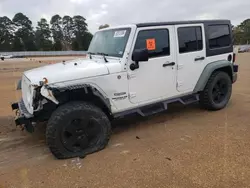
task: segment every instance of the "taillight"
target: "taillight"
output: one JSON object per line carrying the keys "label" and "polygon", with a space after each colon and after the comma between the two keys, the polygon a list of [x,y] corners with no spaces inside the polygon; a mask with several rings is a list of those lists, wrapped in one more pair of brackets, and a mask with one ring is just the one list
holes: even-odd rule
{"label": "taillight", "polygon": [[236,53],[233,53],[233,64],[236,60]]}

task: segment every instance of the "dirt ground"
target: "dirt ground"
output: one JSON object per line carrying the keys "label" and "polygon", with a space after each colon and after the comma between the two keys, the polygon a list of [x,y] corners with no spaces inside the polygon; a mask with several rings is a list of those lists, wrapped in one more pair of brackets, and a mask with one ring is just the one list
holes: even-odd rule
{"label": "dirt ground", "polygon": [[250,54],[239,54],[236,61],[240,65],[238,81],[233,86],[233,93],[230,102],[226,108],[220,111],[212,112],[201,110],[197,104],[188,106],[176,105],[171,105],[169,111],[148,118],[133,118],[117,121],[109,144],[105,150],[88,156],[84,159],[56,160],[46,146],[44,134],[45,126],[40,124],[35,133],[31,134],[22,131],[13,124],[14,114],[10,108],[10,103],[19,99],[20,93],[15,91],[15,84],[25,70],[44,65],[49,62],[59,61],[59,59],[40,58],[7,60],[0,63],[0,184],[0,188],[30,188],[49,187],[60,188],[65,187],[76,188],[103,187],[132,188],[139,187],[158,188],[162,187],[175,188],[193,188],[212,187],[221,188],[225,187],[236,188],[250,187],[250,121],[249,117],[250,113]]}

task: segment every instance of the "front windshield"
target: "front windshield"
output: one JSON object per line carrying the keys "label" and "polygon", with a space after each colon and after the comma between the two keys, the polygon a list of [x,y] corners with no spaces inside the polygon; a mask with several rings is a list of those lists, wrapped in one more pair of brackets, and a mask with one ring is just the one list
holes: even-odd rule
{"label": "front windshield", "polygon": [[104,54],[108,56],[121,57],[123,56],[126,45],[129,37],[130,31],[132,29],[128,28],[121,28],[117,29],[113,29],[101,31],[97,32],[94,36],[91,42],[89,47],[88,52],[94,54]]}

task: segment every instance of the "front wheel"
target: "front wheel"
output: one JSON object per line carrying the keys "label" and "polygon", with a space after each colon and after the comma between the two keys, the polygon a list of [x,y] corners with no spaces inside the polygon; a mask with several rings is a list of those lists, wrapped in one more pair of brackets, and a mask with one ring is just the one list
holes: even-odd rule
{"label": "front wheel", "polygon": [[83,157],[89,154],[96,152],[105,148],[108,143],[111,133],[111,125],[109,119],[103,111],[97,107],[91,104],[84,102],[71,102],[61,106],[54,112],[48,122],[46,133],[46,137],[49,148],[56,158],[61,159],[76,157]]}
{"label": "front wheel", "polygon": [[228,102],[230,99],[232,91],[232,83],[231,79],[228,74],[224,72],[218,71],[219,72],[214,72],[209,79],[206,85],[204,90],[201,92],[200,97],[200,103],[203,108],[210,110],[219,110],[224,108],[228,103]]}

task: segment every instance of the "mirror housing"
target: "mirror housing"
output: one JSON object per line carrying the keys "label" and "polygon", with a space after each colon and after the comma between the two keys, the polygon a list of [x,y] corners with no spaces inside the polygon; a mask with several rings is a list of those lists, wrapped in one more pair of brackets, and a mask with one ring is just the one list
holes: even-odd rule
{"label": "mirror housing", "polygon": [[135,50],[132,55],[132,60],[136,62],[134,64],[133,62],[130,66],[130,69],[133,70],[138,69],[139,67],[139,62],[142,61],[148,61],[149,58],[148,51],[147,49],[138,49],[140,50]]}
{"label": "mirror housing", "polygon": [[141,49],[137,50],[134,50],[133,54],[132,55],[132,60],[138,63],[138,62],[143,61],[148,61],[149,57],[148,50],[146,49]]}

